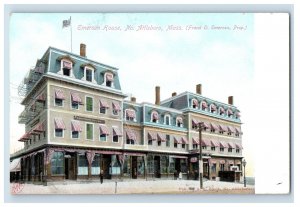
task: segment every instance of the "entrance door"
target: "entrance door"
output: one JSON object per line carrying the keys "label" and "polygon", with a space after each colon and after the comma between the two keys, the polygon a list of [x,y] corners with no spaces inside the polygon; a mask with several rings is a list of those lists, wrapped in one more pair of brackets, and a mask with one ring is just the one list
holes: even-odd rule
{"label": "entrance door", "polygon": [[106,179],[111,179],[111,175],[109,173],[109,169],[111,162],[111,155],[103,155],[102,159],[101,160],[101,168],[103,171],[105,180]]}
{"label": "entrance door", "polygon": [[209,178],[209,166],[207,162],[205,163],[203,163],[203,177],[210,179]]}
{"label": "entrance door", "polygon": [[160,178],[160,156],[155,156],[154,159],[154,174],[156,178]]}
{"label": "entrance door", "polygon": [[177,172],[178,173],[181,171],[180,160],[179,158],[175,158],[175,169]]}
{"label": "entrance door", "polygon": [[130,157],[132,158],[132,164],[131,162],[132,165],[131,170],[132,168],[132,172],[131,175],[132,173],[132,178],[135,179],[137,179],[137,157],[135,156]]}
{"label": "entrance door", "polygon": [[66,154],[65,157],[65,179],[75,180],[76,179],[75,162],[75,156],[74,154],[70,155],[72,154]]}
{"label": "entrance door", "polygon": [[69,179],[69,161],[68,163],[69,159],[70,158],[65,158],[65,179]]}

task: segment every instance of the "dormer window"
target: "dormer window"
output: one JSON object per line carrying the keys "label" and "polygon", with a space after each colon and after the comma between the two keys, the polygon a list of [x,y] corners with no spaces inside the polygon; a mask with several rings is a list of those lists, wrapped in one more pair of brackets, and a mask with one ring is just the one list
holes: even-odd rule
{"label": "dormer window", "polygon": [[210,110],[213,114],[214,113],[217,111],[216,105],[212,104],[210,106]]}
{"label": "dormer window", "polygon": [[158,113],[155,111],[154,110],[151,114],[151,122],[158,123],[158,119],[159,121],[158,117]]}
{"label": "dormer window", "polygon": [[194,109],[198,108],[198,101],[196,99],[192,99],[192,106]]}
{"label": "dormer window", "polygon": [[240,112],[238,110],[236,113],[236,118],[239,119],[240,117]]}
{"label": "dormer window", "polygon": [[126,109],[125,112],[126,120],[131,121],[136,121],[136,114],[134,110],[130,109]]}
{"label": "dormer window", "polygon": [[71,74],[72,64],[73,63],[65,60],[62,60],[62,67],[63,75],[68,76],[72,75]]}
{"label": "dormer window", "polygon": [[220,115],[224,115],[225,111],[223,107],[220,107],[219,109],[219,113]]}
{"label": "dormer window", "polygon": [[176,120],[176,126],[179,127],[183,127],[183,119],[181,117],[177,117]]}
{"label": "dormer window", "polygon": [[169,114],[166,114],[164,117],[164,124],[169,125],[171,125],[171,118]]}
{"label": "dormer window", "polygon": [[95,69],[94,68],[85,66],[84,69],[84,77],[82,79],[86,81],[95,83],[94,77],[94,73]]}
{"label": "dormer window", "polygon": [[113,74],[109,73],[106,73],[105,76],[105,83],[107,87],[112,87],[113,79]]}
{"label": "dormer window", "polygon": [[201,105],[201,109],[204,110],[206,110],[208,107],[207,103],[204,101],[202,101]]}
{"label": "dormer window", "polygon": [[229,107],[228,109],[227,112],[228,117],[232,117],[233,116],[233,112],[232,111]]}

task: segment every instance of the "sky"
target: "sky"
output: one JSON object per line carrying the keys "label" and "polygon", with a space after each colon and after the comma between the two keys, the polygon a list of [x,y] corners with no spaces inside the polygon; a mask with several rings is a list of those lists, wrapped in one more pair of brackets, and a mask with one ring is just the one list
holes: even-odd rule
{"label": "sky", "polygon": [[[265,25],[261,25],[257,30],[256,18],[263,18],[253,14],[236,13],[232,14],[196,13],[183,14],[171,13],[157,14],[145,13],[136,14],[100,13],[89,14],[45,13],[13,13],[10,20],[10,101],[10,126],[19,126],[11,131],[11,152],[22,148],[23,144],[17,141],[24,132],[24,125],[18,125],[18,116],[24,108],[19,104],[23,97],[18,96],[17,88],[28,71],[50,46],[71,52],[71,30],[72,32],[72,52],[78,54],[80,42],[86,44],[87,58],[119,68],[119,74],[122,91],[137,98],[137,102],[147,102],[154,103],[155,91],[155,86],[161,86],[161,100],[169,98],[172,92],[181,93],[185,91],[195,92],[196,84],[202,83],[202,95],[227,104],[227,96],[234,96],[234,105],[240,108],[243,134],[243,154],[248,162],[247,172],[249,176],[253,176],[255,172],[254,163],[259,162],[255,153],[264,154],[264,147],[257,149],[257,143],[266,138],[264,132],[266,128],[273,129],[273,111],[264,110],[261,106],[272,97],[272,107],[282,109],[283,116],[288,103],[278,101],[277,93],[288,95],[288,86],[285,80],[277,90],[276,95],[268,92],[274,92],[272,84],[282,82],[282,77],[287,77],[286,64],[277,70],[273,65],[259,65],[256,61],[257,53],[262,57],[269,53],[261,53],[260,46],[257,42],[273,41],[282,38],[282,47],[286,46],[285,35],[272,37],[265,35],[265,26],[268,30],[275,29],[275,23],[271,17]],[[268,119],[262,123],[263,127],[256,124],[261,121],[259,113],[269,114]],[[62,28],[62,21],[71,17],[72,27]],[[160,30],[138,30],[140,25],[147,27],[160,27]],[[273,68],[271,77],[266,77],[264,66]],[[285,128],[278,134],[285,136]],[[167,30],[171,26],[180,30]],[[128,25],[134,29],[125,31]],[[272,44],[266,52],[272,51]]]}

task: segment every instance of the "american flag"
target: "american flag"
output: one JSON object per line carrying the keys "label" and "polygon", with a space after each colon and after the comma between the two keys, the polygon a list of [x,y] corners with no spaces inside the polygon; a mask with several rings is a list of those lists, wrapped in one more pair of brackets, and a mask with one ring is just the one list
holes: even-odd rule
{"label": "american flag", "polygon": [[63,20],[63,23],[62,28],[63,28],[67,27],[71,25],[71,16],[70,19],[66,20]]}

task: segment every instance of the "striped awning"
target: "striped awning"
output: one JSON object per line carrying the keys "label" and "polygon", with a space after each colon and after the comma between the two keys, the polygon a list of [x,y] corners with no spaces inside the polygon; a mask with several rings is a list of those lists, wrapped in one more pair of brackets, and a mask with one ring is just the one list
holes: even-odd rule
{"label": "striped awning", "polygon": [[158,120],[158,113],[155,111],[153,111],[152,114],[152,119],[154,119]]}
{"label": "striped awning", "polygon": [[157,134],[158,141],[165,142],[166,140],[166,136],[164,134],[158,133]]}
{"label": "striped awning", "polygon": [[223,107],[218,108],[220,109],[220,114],[226,113],[225,112],[225,111]]}
{"label": "striped awning", "polygon": [[227,132],[227,128],[223,125],[219,125],[219,130],[225,132]]}
{"label": "striped awning", "polygon": [[211,143],[213,147],[219,147],[220,145],[219,141],[215,140],[211,140]]}
{"label": "striped awning", "polygon": [[107,126],[103,125],[99,125],[100,132],[101,136],[102,134],[106,135],[109,135],[109,130]]}
{"label": "striped awning", "polygon": [[208,106],[206,102],[204,100],[202,103],[202,108],[206,109]]}
{"label": "striped awning", "polygon": [[235,143],[236,147],[236,149],[243,149],[242,145],[238,143]]}
{"label": "striped awning", "polygon": [[216,124],[212,123],[211,124],[211,129],[216,130],[220,129],[219,128]]}
{"label": "striped awning", "polygon": [[174,143],[181,144],[182,144],[182,139],[178,137],[175,137],[174,135]]}
{"label": "striped awning", "polygon": [[134,131],[128,129],[127,131],[126,129],[126,134],[128,139],[136,141],[136,133],[135,135]]}
{"label": "striped awning", "polygon": [[71,95],[71,101],[74,102],[78,103],[82,103],[82,101],[79,95],[79,94],[72,92]]}
{"label": "striped awning", "polygon": [[45,92],[43,92],[39,94],[36,98],[37,102],[38,101],[44,102],[46,99],[46,97]]}
{"label": "striped awning", "polygon": [[67,69],[71,69],[72,67],[72,63],[71,62],[63,61],[63,68]]}
{"label": "striped awning", "polygon": [[193,126],[197,126],[198,125],[198,121],[196,119],[192,119],[192,124]]}
{"label": "striped awning", "polygon": [[229,132],[233,133],[235,130],[232,126],[227,126],[228,130],[228,132]]}
{"label": "striped awning", "polygon": [[211,146],[211,144],[210,140],[202,138],[201,140],[202,142],[202,146]]}
{"label": "striped awning", "polygon": [[113,136],[123,136],[120,129],[117,127],[113,127]]}
{"label": "striped awning", "polygon": [[208,129],[210,128],[210,123],[208,122],[203,122],[203,126]]}
{"label": "striped awning", "polygon": [[55,98],[58,99],[64,100],[65,99],[63,91],[59,89],[56,89],[55,92]]}
{"label": "striped awning", "polygon": [[195,99],[193,99],[193,105],[199,106],[198,105],[198,101]]}
{"label": "striped awning", "polygon": [[235,145],[233,144],[234,143],[228,142],[228,148],[235,148]]}
{"label": "striped awning", "polygon": [[132,118],[136,118],[136,114],[134,110],[127,109],[126,112],[126,117]]}
{"label": "striped awning", "polygon": [[66,129],[65,125],[62,118],[56,118],[54,119],[55,125],[55,129]]}
{"label": "striped awning", "polygon": [[210,105],[211,107],[211,111],[216,111],[217,110],[216,105],[212,104]]}
{"label": "striped awning", "polygon": [[120,111],[121,111],[121,107],[120,106],[117,102],[113,102],[112,104],[113,108],[113,110]]}
{"label": "striped awning", "polygon": [[219,141],[220,143],[220,147],[223,148],[228,148],[228,144],[227,143],[223,141]]}
{"label": "striped awning", "polygon": [[74,131],[81,132],[82,130],[82,128],[79,121],[72,120],[71,123],[71,130]]}
{"label": "striped awning", "polygon": [[181,137],[183,145],[184,144],[188,144],[188,142],[187,138],[183,137]]}
{"label": "striped awning", "polygon": [[109,106],[108,103],[106,101],[102,100],[100,100],[99,103],[100,104],[100,108],[107,108],[108,110]]}
{"label": "striped awning", "polygon": [[183,123],[183,121],[182,117],[177,117],[177,122],[181,124]]}
{"label": "striped awning", "polygon": [[41,122],[37,124],[33,129],[34,132],[43,132],[46,130],[44,128],[45,122]]}
{"label": "striped awning", "polygon": [[113,81],[113,74],[107,73],[106,76],[106,80],[109,81]]}
{"label": "striped awning", "polygon": [[235,127],[235,132],[239,134],[242,134],[241,130],[240,129],[240,128]]}
{"label": "striped awning", "polygon": [[21,138],[17,141],[22,141],[23,142],[27,141],[30,137],[30,132],[26,132],[25,134],[21,136]]}
{"label": "striped awning", "polygon": [[193,138],[192,140],[193,144],[195,144],[199,145],[199,138]]}
{"label": "striped awning", "polygon": [[157,138],[157,137],[156,133],[148,132],[148,140],[156,140]]}

